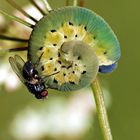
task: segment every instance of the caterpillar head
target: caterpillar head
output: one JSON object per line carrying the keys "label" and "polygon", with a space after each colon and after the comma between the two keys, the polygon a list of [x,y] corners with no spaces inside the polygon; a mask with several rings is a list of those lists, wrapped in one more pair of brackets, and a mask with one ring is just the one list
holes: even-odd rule
{"label": "caterpillar head", "polygon": [[[46,16],[43,17],[35,26],[29,41],[28,59],[32,61],[34,66],[40,57],[38,64],[36,68],[44,82],[46,87],[47,87],[63,91],[74,90],[82,88],[90,84],[94,80],[97,75],[98,71],[104,73],[112,72],[113,71],[120,56],[120,49],[118,41],[115,35],[107,23],[100,17],[96,14],[90,10],[84,8],[78,7],[66,7],[52,11]],[[53,75],[53,73],[57,73]]]}

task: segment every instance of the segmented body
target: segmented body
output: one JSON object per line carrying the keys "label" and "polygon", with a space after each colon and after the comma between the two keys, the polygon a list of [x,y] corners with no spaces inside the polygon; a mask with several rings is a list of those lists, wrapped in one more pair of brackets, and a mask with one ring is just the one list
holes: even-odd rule
{"label": "segmented body", "polygon": [[[116,64],[120,56],[120,48],[119,43],[115,35],[107,23],[99,16],[92,11],[84,8],[76,7],[65,7],[57,10],[51,11],[49,15],[43,17],[35,26],[30,39],[29,43],[29,47],[28,54],[29,60],[31,60],[33,64],[37,61],[38,57],[43,53],[38,66],[36,68],[39,74],[45,83],[46,87],[54,88],[60,90],[73,90],[81,88],[89,84],[94,79],[97,74],[98,69],[102,73],[111,72],[115,67],[115,66],[109,69],[112,65]],[[72,49],[69,44],[74,42],[76,43],[74,53]],[[46,77],[54,72],[59,71],[57,74],[50,77]],[[76,44],[81,41],[85,47],[80,48],[81,44]],[[62,45],[67,50],[67,52],[63,52]],[[93,49],[88,49],[89,46]]]}

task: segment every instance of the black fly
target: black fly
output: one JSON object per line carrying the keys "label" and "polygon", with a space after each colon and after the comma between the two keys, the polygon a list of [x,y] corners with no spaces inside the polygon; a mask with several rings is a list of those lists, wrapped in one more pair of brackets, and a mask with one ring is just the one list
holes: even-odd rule
{"label": "black fly", "polygon": [[26,86],[30,92],[34,94],[37,99],[43,99],[47,97],[48,96],[48,92],[41,78],[40,76],[39,78],[38,72],[35,68],[33,64],[32,65],[31,61],[24,62],[24,61],[20,56],[16,55],[14,56],[16,57],[10,57],[9,59],[10,65],[11,63],[12,68],[20,79]]}

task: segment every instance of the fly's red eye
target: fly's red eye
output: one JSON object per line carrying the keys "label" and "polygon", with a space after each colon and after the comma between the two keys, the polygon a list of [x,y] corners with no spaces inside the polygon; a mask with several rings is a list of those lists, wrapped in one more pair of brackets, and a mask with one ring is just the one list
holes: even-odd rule
{"label": "fly's red eye", "polygon": [[48,95],[48,91],[46,90],[44,90],[41,94],[42,97],[47,97]]}

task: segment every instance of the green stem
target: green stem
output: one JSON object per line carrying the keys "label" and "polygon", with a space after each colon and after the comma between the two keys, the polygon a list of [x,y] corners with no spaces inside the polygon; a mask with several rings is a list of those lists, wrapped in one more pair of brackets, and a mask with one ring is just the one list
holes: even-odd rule
{"label": "green stem", "polygon": [[74,0],[73,2],[73,6],[77,6],[78,4],[78,0]]}
{"label": "green stem", "polygon": [[103,97],[103,93],[100,87],[100,85],[98,80],[96,77],[96,80],[91,84],[91,88],[92,88],[96,104],[97,114],[98,112],[98,117],[100,125],[104,139],[105,140],[113,140],[110,127],[109,124],[107,113],[105,106],[104,100]]}
{"label": "green stem", "polygon": [[52,10],[52,9],[47,0],[42,0],[42,1],[44,4],[47,11],[47,12]]}

